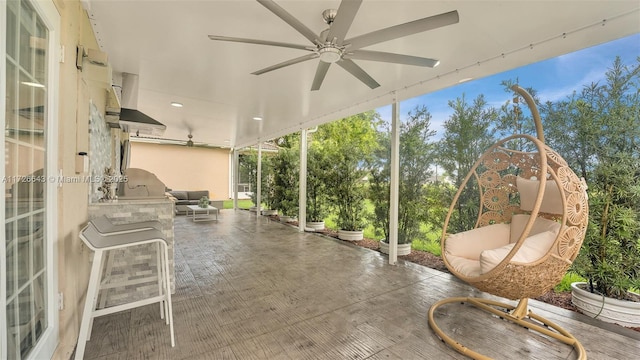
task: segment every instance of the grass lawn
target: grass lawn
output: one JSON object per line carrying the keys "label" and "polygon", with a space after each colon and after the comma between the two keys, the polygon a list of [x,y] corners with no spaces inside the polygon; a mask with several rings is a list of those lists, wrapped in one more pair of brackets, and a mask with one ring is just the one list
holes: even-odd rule
{"label": "grass lawn", "polygon": [[[241,209],[247,209],[253,206],[253,202],[251,200],[247,199],[240,199],[242,200],[238,200],[238,207]],[[231,199],[227,199],[229,200],[224,200],[224,204],[223,209],[233,209],[233,200]]]}

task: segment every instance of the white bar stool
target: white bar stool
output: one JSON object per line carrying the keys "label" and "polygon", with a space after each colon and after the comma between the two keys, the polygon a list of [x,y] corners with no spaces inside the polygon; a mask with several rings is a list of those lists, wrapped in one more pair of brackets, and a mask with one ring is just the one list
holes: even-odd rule
{"label": "white bar stool", "polygon": [[[102,215],[91,220],[90,221],[101,235],[109,236],[133,232],[149,230],[162,230],[162,223],[156,220],[152,220],[139,222],[132,222],[120,224],[114,224],[106,215]],[[138,279],[134,281],[120,282],[112,282],[112,271],[114,256],[109,252],[105,252],[106,264],[104,274],[98,292],[97,308],[101,309],[105,307],[110,289],[137,284],[148,280],[148,278]],[[160,244],[158,242],[157,249],[157,257],[156,261],[157,267],[157,274],[161,274],[162,271],[160,253],[161,254]],[[159,303],[160,307],[160,315],[163,320],[164,318],[166,303]],[[162,291],[162,285],[161,276],[157,277],[159,292]],[[91,333],[92,325],[89,325],[89,333]]]}
{"label": "white bar stool", "polygon": [[[161,232],[155,229],[103,235],[98,231],[93,223],[89,222],[81,232],[80,237],[87,246],[94,251],[93,262],[90,275],[76,351],[75,359],[83,359],[86,343],[90,339],[92,326],[94,318],[155,303],[160,303],[162,316],[163,303],[166,311],[165,321],[170,327],[171,347],[175,346],[170,285],[169,276],[168,246]],[[153,243],[158,244],[160,262],[159,281],[163,286],[159,287],[159,295],[145,299],[101,309],[96,309],[98,297],[98,291],[101,286],[101,271],[105,251],[119,249]]]}
{"label": "white bar stool", "polygon": [[125,233],[156,229],[157,230],[162,230],[162,225],[160,221],[154,220],[139,222],[135,222],[120,224],[114,224],[106,215],[102,215],[89,221],[95,226],[95,227],[98,232],[103,235],[115,235]]}

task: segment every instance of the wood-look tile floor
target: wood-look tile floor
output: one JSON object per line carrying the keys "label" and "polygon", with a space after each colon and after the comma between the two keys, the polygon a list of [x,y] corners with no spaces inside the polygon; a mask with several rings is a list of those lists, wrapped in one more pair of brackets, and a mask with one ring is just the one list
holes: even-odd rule
{"label": "wood-look tile floor", "polygon": [[[217,222],[194,223],[183,215],[175,218],[175,239],[176,292],[173,297],[176,346],[170,347],[169,328],[160,318],[157,304],[96,319],[85,355],[86,359],[462,359],[466,358],[447,346],[434,335],[427,324],[427,311],[433,303],[448,296],[485,296],[447,274],[401,260],[397,266],[388,265],[388,259],[376,252],[317,235],[299,232],[295,229],[245,211],[223,210]],[[572,348],[479,311],[467,305],[454,304],[441,308],[436,317],[441,328],[466,346],[495,359],[573,359],[576,355]],[[530,306],[539,314],[563,326],[582,342],[590,359],[632,359],[640,357],[640,333],[615,326],[606,326],[578,314],[531,300]]]}

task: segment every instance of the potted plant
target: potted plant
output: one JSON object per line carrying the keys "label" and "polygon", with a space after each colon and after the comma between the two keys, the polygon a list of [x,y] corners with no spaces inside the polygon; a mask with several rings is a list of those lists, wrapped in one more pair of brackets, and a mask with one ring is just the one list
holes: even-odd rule
{"label": "potted plant", "polygon": [[292,221],[298,212],[299,190],[299,158],[297,149],[294,147],[281,147],[273,158],[273,207],[280,211],[280,219],[284,222]]}
{"label": "potted plant", "polygon": [[257,151],[252,150],[240,157],[240,177],[242,178],[246,176],[249,180],[250,187],[252,191],[250,197],[254,205],[250,210],[256,212],[261,211],[261,215],[276,215],[278,210],[273,210],[273,182],[271,158],[270,156],[262,156],[261,177],[261,202],[260,207],[257,203],[257,164],[258,160]]}
{"label": "potted plant", "polygon": [[327,182],[328,196],[338,212],[337,216],[338,234],[340,239],[353,241],[362,240],[366,213],[365,204],[368,169],[368,161],[377,145],[376,128],[380,121],[377,112],[369,111],[321,126],[318,132],[323,144],[323,150],[328,157]]}
{"label": "potted plant", "polygon": [[364,180],[366,172],[356,167],[357,161],[349,156],[345,156],[344,162],[334,165],[332,186],[333,192],[333,200],[338,212],[337,224],[339,229],[338,232],[338,237],[343,240],[357,241],[363,239],[363,230],[365,226],[365,206],[366,190]]}
{"label": "potted plant", "polygon": [[[274,175],[271,168],[267,172],[263,172],[262,178],[264,182],[262,189],[261,197],[261,201],[265,207],[261,211],[261,215],[268,216],[277,215],[279,210],[275,207],[274,182]],[[262,167],[264,170],[264,162]]]}
{"label": "potted plant", "polygon": [[[411,251],[411,242],[422,235],[421,224],[426,221],[428,209],[425,205],[427,185],[431,175],[430,165],[433,152],[433,144],[429,140],[436,133],[429,129],[431,116],[425,107],[421,106],[408,113],[408,119],[400,125],[400,129],[399,156],[400,154],[399,175],[398,240],[398,255],[408,255]],[[374,205],[374,220],[378,229],[382,229],[384,237],[381,241],[380,246],[381,252],[389,254],[389,210],[390,206],[389,191],[391,173],[390,168],[390,145],[389,131],[379,133],[380,148],[376,151],[371,165],[370,188],[370,198]]]}
{"label": "potted plant", "polygon": [[580,311],[588,315],[625,326],[640,327],[640,295],[630,292],[631,288],[640,289],[640,185],[637,180],[640,175],[640,159],[627,153],[619,153],[598,164],[595,171],[595,179],[589,186],[589,225],[581,251],[573,265],[573,269],[584,278],[588,279],[588,283],[572,283],[572,301]]}
{"label": "potted plant", "polygon": [[328,167],[326,155],[322,150],[319,143],[312,143],[308,152],[307,179],[307,191],[306,224],[307,227],[314,230],[323,230],[325,227],[324,219],[327,214],[326,185],[326,170]]}
{"label": "potted plant", "polygon": [[[640,153],[637,148],[640,135],[640,124],[636,116],[640,110],[640,94],[637,83],[640,66],[626,68],[618,58],[607,72],[605,84],[586,86],[576,99],[572,98],[563,104],[564,112],[558,111],[571,125],[571,143],[567,150],[580,149],[576,164],[587,181],[589,198],[589,223],[582,248],[573,265],[573,270],[586,279],[588,283],[572,284],[572,301],[580,311],[603,320],[640,328],[640,296],[630,291],[640,289],[640,180]],[[562,134],[568,132],[561,128],[558,133]]]}
{"label": "potted plant", "polygon": [[198,204],[200,208],[202,208],[206,209],[209,205],[209,198],[206,196],[204,196],[199,199],[199,203]]}

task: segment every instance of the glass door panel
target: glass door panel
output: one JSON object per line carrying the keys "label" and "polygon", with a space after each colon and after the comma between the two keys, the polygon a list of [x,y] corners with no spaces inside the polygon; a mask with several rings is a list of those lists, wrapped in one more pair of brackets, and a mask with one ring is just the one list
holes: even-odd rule
{"label": "glass door panel", "polygon": [[5,265],[1,281],[6,293],[2,303],[6,310],[6,330],[2,332],[4,349],[0,348],[0,358],[23,359],[30,357],[50,357],[52,353],[42,354],[38,345],[50,325],[48,310],[52,294],[48,280],[53,270],[50,261],[52,239],[47,238],[47,212],[56,205],[47,206],[47,147],[55,145],[47,142],[49,85],[49,31],[42,18],[28,0],[9,0],[0,4],[6,7],[6,30],[4,62],[6,73],[3,98],[5,107],[3,119],[5,164],[4,169],[4,224],[5,240],[0,246],[4,246]]}

